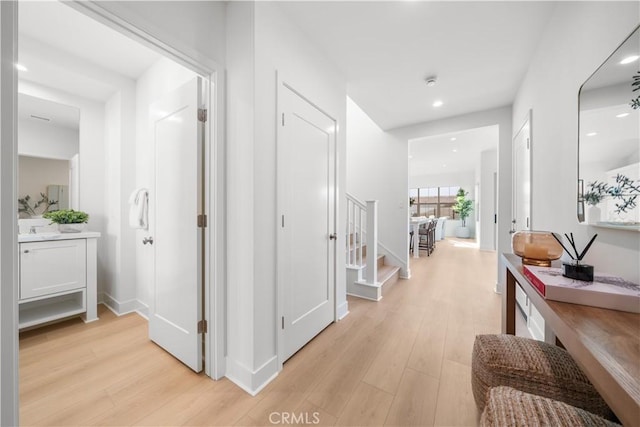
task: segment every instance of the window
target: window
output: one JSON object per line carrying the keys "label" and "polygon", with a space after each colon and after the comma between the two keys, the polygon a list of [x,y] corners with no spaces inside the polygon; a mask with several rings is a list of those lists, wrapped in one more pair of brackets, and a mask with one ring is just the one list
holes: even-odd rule
{"label": "window", "polygon": [[409,190],[409,197],[414,199],[415,203],[410,208],[411,216],[424,216],[428,217],[433,215],[435,217],[447,216],[455,220],[457,214],[451,209],[455,203],[456,195],[460,187],[458,186],[448,186],[446,187],[438,187],[416,188]]}

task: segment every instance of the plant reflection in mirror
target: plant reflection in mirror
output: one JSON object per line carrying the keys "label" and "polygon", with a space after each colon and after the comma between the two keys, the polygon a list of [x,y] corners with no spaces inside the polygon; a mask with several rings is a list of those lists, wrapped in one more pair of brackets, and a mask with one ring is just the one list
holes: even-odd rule
{"label": "plant reflection in mirror", "polygon": [[[640,71],[638,71],[633,77],[632,87],[636,87],[631,90],[634,92],[640,90]],[[631,100],[630,105],[633,109],[640,109],[640,95],[633,99]]]}
{"label": "plant reflection in mirror", "polygon": [[590,191],[586,194],[593,193],[590,197],[603,199],[601,198],[608,196],[616,200],[615,206],[616,206],[615,212],[619,214],[622,213],[626,213],[637,206],[636,200],[640,192],[640,185],[636,184],[635,181],[622,174],[617,174],[615,178],[615,185],[610,185],[606,183],[597,181],[589,183]]}
{"label": "plant reflection in mirror", "polygon": [[[49,211],[50,207],[58,204],[58,201],[49,199],[44,193],[40,193],[41,199],[31,206],[31,196],[27,195],[23,198],[19,198],[18,201],[19,206],[18,211],[19,213],[23,213],[33,217],[34,216],[41,215]],[[42,206],[42,211],[38,212],[38,209]]]}

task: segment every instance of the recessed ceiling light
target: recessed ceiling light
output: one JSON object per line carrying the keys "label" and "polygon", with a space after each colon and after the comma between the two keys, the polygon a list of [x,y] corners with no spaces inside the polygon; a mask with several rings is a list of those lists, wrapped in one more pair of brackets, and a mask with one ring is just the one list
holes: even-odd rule
{"label": "recessed ceiling light", "polygon": [[629,56],[620,61],[620,65],[621,64],[625,65],[633,62],[639,59],[640,57],[640,56],[636,55],[631,55],[633,56]]}
{"label": "recessed ceiling light", "polygon": [[409,155],[408,158],[411,159],[414,157],[411,155]]}
{"label": "recessed ceiling light", "polygon": [[445,168],[448,166],[445,164],[443,164],[442,167]]}
{"label": "recessed ceiling light", "polygon": [[618,118],[622,118],[625,117],[629,115],[629,113],[621,113],[615,116]]}
{"label": "recessed ceiling light", "polygon": [[458,151],[458,150],[454,148],[452,151],[454,152],[454,153]]}
{"label": "recessed ceiling light", "polygon": [[438,107],[442,106],[443,104],[444,103],[440,100],[436,100],[432,105],[437,108]]}
{"label": "recessed ceiling light", "polygon": [[20,71],[24,72],[28,71],[27,67],[24,66],[24,65],[17,63],[16,62],[15,66],[18,71]]}
{"label": "recessed ceiling light", "polygon": [[450,141],[456,141],[457,138],[456,137],[452,137],[451,139],[450,137]]}
{"label": "recessed ceiling light", "polygon": [[590,137],[592,136],[596,136],[597,134],[597,132],[592,132],[585,134]]}

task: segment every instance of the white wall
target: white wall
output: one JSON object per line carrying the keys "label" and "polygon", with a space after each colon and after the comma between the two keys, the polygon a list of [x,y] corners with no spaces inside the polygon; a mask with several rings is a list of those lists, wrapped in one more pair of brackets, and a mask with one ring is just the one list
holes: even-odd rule
{"label": "white wall", "polygon": [[69,160],[50,159],[35,157],[24,156],[20,155],[18,163],[18,197],[22,198],[26,195],[31,195],[32,205],[40,199],[40,193],[47,194],[47,185],[69,185]]}
{"label": "white wall", "polygon": [[[511,252],[511,239],[509,234],[511,217],[511,198],[512,176],[511,168],[512,160],[512,113],[511,106],[468,114],[452,118],[418,124],[392,130],[395,135],[408,141],[420,137],[437,135],[485,126],[499,125],[498,152],[498,163],[497,167],[498,175],[498,232],[497,253]],[[505,282],[498,275],[500,284]]]}
{"label": "white wall", "polygon": [[135,145],[135,86],[133,81],[127,80],[122,82],[119,89],[105,104],[105,186],[104,190],[106,219],[105,232],[101,238],[105,242],[107,259],[106,278],[102,290],[102,300],[119,314],[137,310],[135,273],[136,265],[135,246],[135,232],[128,227],[128,197],[135,184],[135,150],[131,150]]}
{"label": "white wall", "polygon": [[408,143],[398,139],[379,128],[354,101],[347,97],[347,192],[363,202],[369,200],[378,200],[378,239],[392,254],[388,259],[388,263],[402,267],[401,276],[409,277],[409,256],[407,239],[408,229],[408,200],[407,191]]}
{"label": "white wall", "polygon": [[617,47],[638,24],[640,5],[636,2],[567,2],[558,4],[544,34],[514,103],[513,118],[519,122],[529,109],[533,110],[532,135],[532,228],[566,233],[573,232],[579,245],[584,245],[593,234],[598,233],[598,237],[585,260],[595,266],[596,271],[613,273],[639,283],[640,233],[596,228],[579,224],[576,215],[578,108],[578,91],[580,86]]}
{"label": "white wall", "polygon": [[225,17],[226,2],[218,1],[96,1],[96,5],[114,14],[173,48],[210,67],[215,70],[217,64],[223,64],[226,56],[226,21]]}
{"label": "white wall", "polygon": [[18,153],[22,155],[55,159],[64,159],[68,160],[78,153],[79,143],[79,132],[73,129],[55,126],[45,123],[40,123],[33,120],[23,120],[18,120],[18,133],[19,137],[18,146]]}
{"label": "white wall", "polygon": [[[276,238],[276,71],[297,89],[338,121],[338,175],[338,248],[344,247],[344,215],[341,210],[344,199],[345,157],[346,84],[330,63],[281,12],[277,3],[261,2],[253,3],[228,3],[227,40],[228,98],[228,182],[227,193],[229,246],[228,251],[228,333],[227,375],[247,390],[255,392],[270,380],[279,368],[276,344],[276,301],[277,295],[275,245]],[[337,274],[337,309],[346,313],[346,292],[344,276]],[[344,258],[337,256],[336,272],[344,271]]]}
{"label": "white wall", "polygon": [[[159,100],[168,93],[174,90],[195,77],[195,73],[168,59],[162,58],[154,64],[137,80],[135,88],[135,99],[132,103],[135,107],[135,121],[134,125],[135,143],[128,147],[127,154],[133,160],[134,166],[130,181],[122,186],[122,195],[125,205],[130,193],[135,189],[143,187],[154,191],[154,148],[149,119],[150,105]],[[132,244],[128,249],[133,252],[137,261],[134,274],[134,280],[136,284],[135,293],[126,295],[137,300],[137,308],[143,315],[148,315],[148,308],[152,294],[154,265],[153,250],[152,245],[143,245],[141,242],[143,238],[150,235],[155,221],[155,210],[149,209],[150,230],[133,230],[128,227],[128,206],[124,206],[122,216],[126,229],[133,235]],[[131,150],[131,146],[135,146],[135,150]]]}

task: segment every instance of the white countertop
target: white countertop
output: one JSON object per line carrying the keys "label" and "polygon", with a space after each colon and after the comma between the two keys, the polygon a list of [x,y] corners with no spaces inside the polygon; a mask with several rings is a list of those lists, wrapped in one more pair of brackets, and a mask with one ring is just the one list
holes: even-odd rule
{"label": "white countertop", "polygon": [[29,242],[61,240],[84,239],[93,238],[97,238],[101,236],[100,232],[84,231],[85,232],[69,233],[50,232],[31,234],[18,234],[18,243]]}

